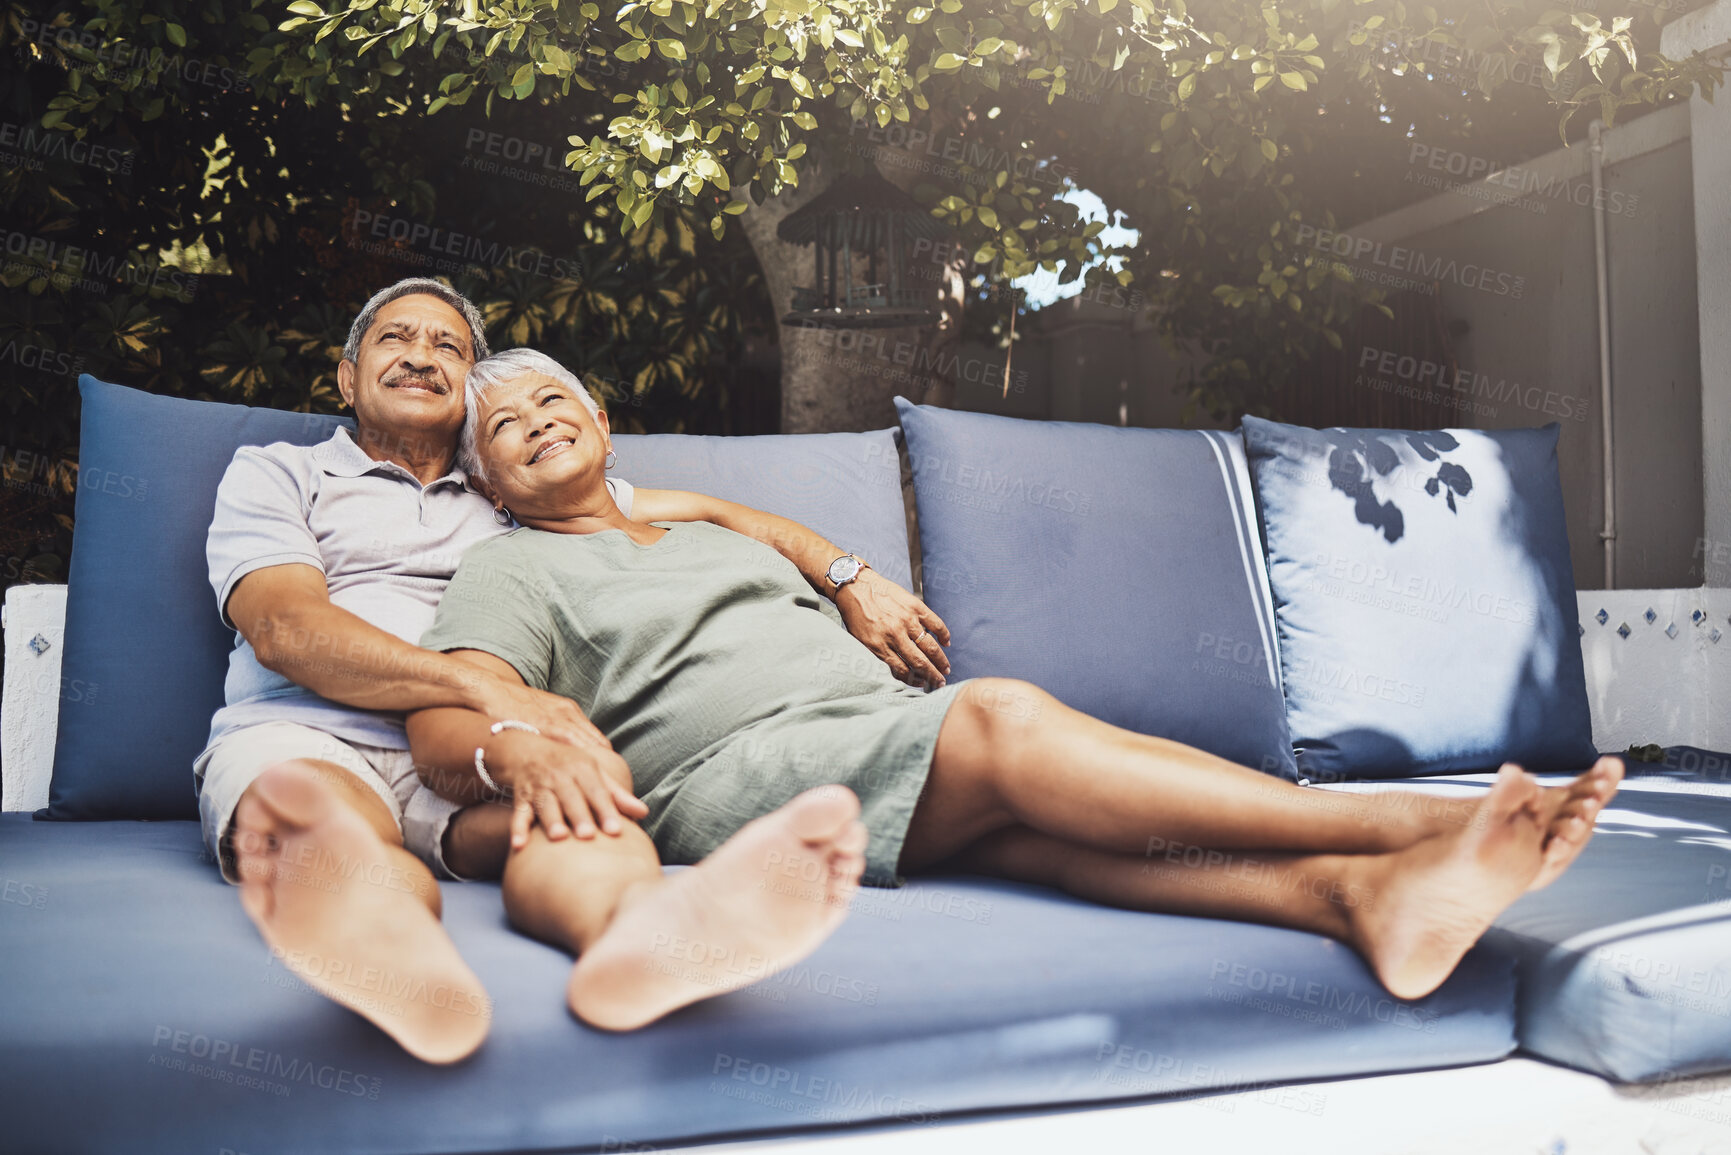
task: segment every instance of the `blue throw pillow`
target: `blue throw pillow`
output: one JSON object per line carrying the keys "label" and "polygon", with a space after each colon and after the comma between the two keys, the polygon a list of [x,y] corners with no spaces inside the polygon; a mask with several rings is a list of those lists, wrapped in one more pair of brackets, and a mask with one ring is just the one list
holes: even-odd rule
{"label": "blue throw pillow", "polygon": [[616,472],[636,486],[689,490],[751,506],[792,519],[824,536],[842,549],[858,554],[885,576],[911,589],[911,569],[899,457],[893,428],[871,432],[730,437],[683,435],[615,435]]}
{"label": "blue throw pillow", "polygon": [[1249,487],[1238,437],[1210,431],[1131,429],[1079,423],[1030,421],[911,405],[898,397],[918,507],[925,599],[950,627],[952,678],[992,675],[1026,678],[1077,709],[1128,729],[1181,741],[1245,765],[1291,778],[1295,774],[1273,648],[1273,620],[1257,545]]}
{"label": "blue throw pillow", "polygon": [[1488,431],[1313,430],[1246,417],[1243,433],[1264,524],[1268,570],[1275,601],[1288,720],[1300,770],[1311,779],[1392,778],[1494,767],[1509,759],[1535,770],[1583,769],[1595,760],[1557,455],[1559,426]]}
{"label": "blue throw pillow", "polygon": [[43,816],[58,819],[196,819],[198,815],[191,765],[208,738],[211,715],[220,707],[233,634],[221,624],[206,576],[205,541],[219,483],[237,447],[283,441],[313,445],[331,436],[340,418],[164,397],[106,383],[81,376],[82,418],[76,518],[70,574],[57,741],[49,805]]}

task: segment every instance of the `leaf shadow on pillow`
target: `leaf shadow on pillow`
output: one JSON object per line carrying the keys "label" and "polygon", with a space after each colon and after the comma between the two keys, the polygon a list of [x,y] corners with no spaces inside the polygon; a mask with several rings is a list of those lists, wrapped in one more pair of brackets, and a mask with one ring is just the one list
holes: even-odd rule
{"label": "leaf shadow on pillow", "polygon": [[[1389,440],[1368,431],[1329,429],[1316,431],[1316,435],[1331,446],[1328,474],[1331,486],[1353,500],[1355,517],[1359,522],[1379,530],[1388,543],[1398,542],[1405,534],[1405,518],[1396,502],[1379,500],[1372,485],[1374,476],[1388,477],[1401,467],[1401,458]],[[1443,460],[1442,455],[1461,447],[1459,441],[1446,431],[1419,431],[1392,435],[1404,438],[1422,460],[1439,463],[1438,473],[1426,481],[1424,491],[1433,497],[1443,493],[1450,511],[1458,513],[1456,495],[1467,496],[1474,485],[1470,474],[1461,464]]]}

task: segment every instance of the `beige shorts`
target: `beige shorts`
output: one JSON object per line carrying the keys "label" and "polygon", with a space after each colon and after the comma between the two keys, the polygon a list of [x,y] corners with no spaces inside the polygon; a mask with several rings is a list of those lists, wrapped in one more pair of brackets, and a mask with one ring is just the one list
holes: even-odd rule
{"label": "beige shorts", "polygon": [[409,751],[350,743],[319,730],[292,722],[270,722],[229,732],[205,749],[193,764],[204,840],[228,882],[239,882],[228,837],[234,812],[242,795],[266,768],[289,759],[312,759],[334,764],[353,774],[386,804],[403,835],[405,847],[427,864],[438,878],[458,879],[443,862],[442,841],[451,818],[462,806],[441,797],[424,787],[416,774]]}

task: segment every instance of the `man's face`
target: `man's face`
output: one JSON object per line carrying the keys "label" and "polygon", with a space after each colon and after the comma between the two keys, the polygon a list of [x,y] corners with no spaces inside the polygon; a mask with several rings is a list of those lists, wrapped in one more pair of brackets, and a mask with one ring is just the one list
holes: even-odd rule
{"label": "man's face", "polygon": [[460,312],[442,300],[428,295],[409,295],[393,301],[382,308],[361,343],[356,362],[342,361],[339,366],[339,389],[355,412],[359,426],[367,435],[409,437],[454,445],[464,419],[463,381],[474,360],[470,330]]}

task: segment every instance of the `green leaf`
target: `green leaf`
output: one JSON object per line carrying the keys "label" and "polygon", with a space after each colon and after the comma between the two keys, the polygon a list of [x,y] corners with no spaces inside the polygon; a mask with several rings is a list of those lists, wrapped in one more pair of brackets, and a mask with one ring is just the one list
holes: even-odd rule
{"label": "green leaf", "polygon": [[974,50],[976,54],[983,56],[990,55],[998,51],[1003,45],[1003,41],[996,37],[987,37],[977,43]]}
{"label": "green leaf", "polygon": [[671,38],[665,38],[656,41],[656,48],[667,58],[678,61],[683,61],[687,59],[685,45],[679,40]]}
{"label": "green leaf", "polygon": [[1306,91],[1308,86],[1303,76],[1297,72],[1286,72],[1280,74],[1280,80],[1287,88],[1297,91]]}
{"label": "green leaf", "polygon": [[324,13],[320,5],[310,0],[294,0],[288,6],[287,10],[294,14],[307,17],[322,17]]}
{"label": "green leaf", "polygon": [[976,211],[979,221],[989,228],[996,229],[1000,226],[996,213],[992,208],[985,206],[979,206]]}
{"label": "green leaf", "polygon": [[952,71],[960,68],[966,63],[966,59],[954,53],[947,52],[939,55],[933,63],[933,67],[940,71]]}
{"label": "green leaf", "polygon": [[788,82],[795,92],[805,98],[813,98],[815,94],[809,80],[802,74],[798,72],[791,72],[788,77]]}
{"label": "green leaf", "polygon": [[1277,161],[1279,153],[1278,145],[1271,139],[1263,138],[1260,143],[1261,154],[1270,163]]}
{"label": "green leaf", "polygon": [[788,118],[799,127],[808,131],[815,130],[818,126],[816,119],[811,113],[802,110],[790,114]]}
{"label": "green leaf", "polygon": [[1194,94],[1197,84],[1197,73],[1191,73],[1183,77],[1177,87],[1177,96],[1179,100],[1186,101]]}
{"label": "green leaf", "polygon": [[176,47],[185,47],[188,42],[184,28],[177,23],[167,23],[165,31],[168,39]]}

